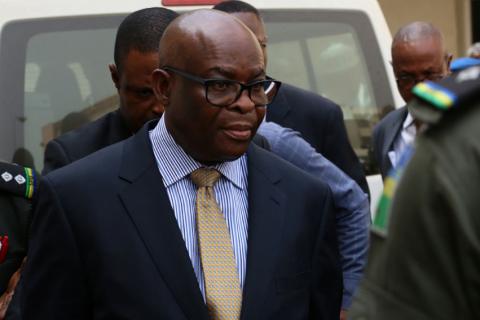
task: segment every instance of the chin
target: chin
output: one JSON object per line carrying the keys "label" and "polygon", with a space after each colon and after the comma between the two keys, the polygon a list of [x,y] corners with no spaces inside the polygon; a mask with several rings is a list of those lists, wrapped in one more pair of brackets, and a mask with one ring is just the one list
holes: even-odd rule
{"label": "chin", "polygon": [[219,157],[222,161],[233,161],[239,158],[246,153],[248,148],[248,144],[244,145],[227,148],[223,148],[218,151]]}

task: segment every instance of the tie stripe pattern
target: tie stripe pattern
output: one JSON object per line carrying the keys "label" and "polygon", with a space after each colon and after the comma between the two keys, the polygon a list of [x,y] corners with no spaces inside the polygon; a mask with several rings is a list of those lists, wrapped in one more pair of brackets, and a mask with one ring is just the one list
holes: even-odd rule
{"label": "tie stripe pattern", "polygon": [[230,236],[224,216],[217,203],[214,196],[213,187],[220,177],[220,173],[216,169],[200,168],[191,173],[191,179],[197,187],[196,209],[197,211],[196,221],[201,260],[205,281],[206,300],[211,319],[214,320],[239,319],[240,315],[242,294],[236,267],[235,257],[233,251]]}

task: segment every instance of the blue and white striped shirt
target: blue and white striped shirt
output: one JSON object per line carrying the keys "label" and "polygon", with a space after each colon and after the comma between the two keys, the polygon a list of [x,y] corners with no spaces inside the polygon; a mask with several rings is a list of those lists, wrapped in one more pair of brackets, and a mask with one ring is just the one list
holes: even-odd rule
{"label": "blue and white striped shirt", "polygon": [[[205,300],[205,291],[203,273],[199,254],[197,238],[195,204],[197,188],[188,175],[197,169],[204,166],[186,153],[174,140],[167,130],[163,116],[155,128],[149,132],[150,138],[157,163],[165,187],[188,252],[202,293]],[[224,162],[211,167],[223,174],[214,187],[215,197],[225,217],[231,238],[241,287],[243,288],[246,270],[248,222],[247,162],[246,154],[234,161]]]}

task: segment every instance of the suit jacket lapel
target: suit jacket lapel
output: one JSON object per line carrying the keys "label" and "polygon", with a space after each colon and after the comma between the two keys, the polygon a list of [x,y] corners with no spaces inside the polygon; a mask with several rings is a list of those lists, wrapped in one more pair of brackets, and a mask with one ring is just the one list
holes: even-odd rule
{"label": "suit jacket lapel", "polygon": [[267,107],[266,117],[268,121],[278,122],[282,120],[287,116],[290,111],[290,107],[288,103],[287,98],[285,94],[285,90],[282,90],[284,85],[283,84],[273,102],[269,105]]}
{"label": "suit jacket lapel", "polygon": [[167,192],[163,185],[161,176],[155,161],[147,131],[158,122],[154,121],[125,143],[120,178],[130,183],[119,195],[130,217],[149,252],[162,278],[173,294],[178,304],[185,313],[186,317],[190,319],[208,319],[208,315],[186,247],[170,204]]}
{"label": "suit jacket lapel", "polygon": [[284,218],[284,207],[285,195],[278,190],[276,185],[280,180],[280,174],[272,170],[262,154],[264,151],[252,144],[249,149],[248,156],[249,227],[246,279],[243,292],[242,319],[252,319],[263,308],[262,304],[272,287],[271,283],[274,279],[274,274],[278,250]]}
{"label": "suit jacket lapel", "polygon": [[127,125],[125,121],[120,113],[120,110],[117,110],[109,114],[109,130],[105,130],[108,134],[107,141],[108,145],[113,144],[126,139],[132,135],[131,131],[129,130]]}
{"label": "suit jacket lapel", "polygon": [[404,121],[407,115],[407,111],[406,107],[403,107],[403,110],[399,111],[398,118],[393,122],[390,130],[386,130],[384,148],[384,152],[386,159],[385,163],[386,169],[384,172],[388,172],[392,168],[392,164],[388,155],[389,151],[393,150],[393,145],[397,137],[401,132]]}

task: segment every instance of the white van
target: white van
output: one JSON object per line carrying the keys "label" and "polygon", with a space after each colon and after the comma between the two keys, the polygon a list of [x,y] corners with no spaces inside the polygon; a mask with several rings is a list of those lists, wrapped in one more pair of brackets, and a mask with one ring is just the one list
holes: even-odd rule
{"label": "white van", "polygon": [[[187,5],[203,4],[206,8],[219,1],[199,0],[134,0],[78,0],[74,1],[56,0],[0,0],[0,158],[42,169],[44,147],[49,140],[84,123],[95,119],[117,107],[116,93],[106,65],[113,62],[113,47],[116,29],[126,15],[141,8],[164,5],[178,12],[200,7]],[[269,38],[269,76],[318,93],[335,101],[342,107],[350,140],[367,173],[374,205],[381,189],[381,179],[371,164],[368,151],[373,126],[383,114],[401,104],[389,63],[389,47],[392,39],[377,0],[260,0],[249,2],[259,9],[265,21]]]}

